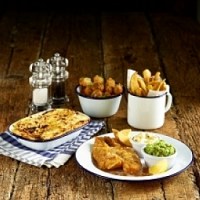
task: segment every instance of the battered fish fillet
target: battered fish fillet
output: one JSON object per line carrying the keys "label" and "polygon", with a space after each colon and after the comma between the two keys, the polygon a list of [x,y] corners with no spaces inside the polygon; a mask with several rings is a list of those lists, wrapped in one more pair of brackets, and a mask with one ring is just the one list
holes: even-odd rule
{"label": "battered fish fillet", "polygon": [[122,146],[117,142],[116,138],[104,137],[96,137],[95,140],[94,144],[92,148],[92,156],[96,163],[97,167],[103,170],[108,170],[121,169],[127,174],[136,175],[140,175],[142,172],[142,165],[139,157],[133,149],[129,147]]}
{"label": "battered fish fillet", "polygon": [[115,147],[110,147],[104,140],[104,138],[100,137],[96,137],[95,140],[95,142],[92,149],[92,156],[96,162],[97,167],[103,170],[109,170],[119,168],[121,167],[123,163],[123,159],[119,156],[112,150]]}

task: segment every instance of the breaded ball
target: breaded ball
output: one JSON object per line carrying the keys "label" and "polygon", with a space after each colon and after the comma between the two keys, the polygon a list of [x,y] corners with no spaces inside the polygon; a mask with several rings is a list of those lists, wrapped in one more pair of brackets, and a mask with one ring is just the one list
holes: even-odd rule
{"label": "breaded ball", "polygon": [[93,92],[92,87],[93,86],[88,86],[84,87],[81,89],[81,93],[86,96],[91,96],[92,92]]}
{"label": "breaded ball", "polygon": [[102,97],[103,96],[103,92],[102,91],[97,89],[98,90],[94,90],[91,95],[91,97]]}
{"label": "breaded ball", "polygon": [[115,85],[114,90],[114,94],[117,95],[121,94],[123,91],[123,86],[119,83]]}
{"label": "breaded ball", "polygon": [[79,79],[79,83],[80,85],[86,87],[84,86],[92,85],[92,81],[91,78],[87,77],[82,77]]}
{"label": "breaded ball", "polygon": [[94,84],[93,82],[92,89],[95,90],[101,90],[103,93],[104,89],[104,84],[95,82]]}
{"label": "breaded ball", "polygon": [[106,81],[106,86],[109,86],[114,88],[115,86],[115,80],[112,78],[108,78]]}
{"label": "breaded ball", "polygon": [[123,92],[123,88],[122,84],[116,84],[115,80],[112,78],[105,79],[101,76],[100,75],[96,75],[92,78],[86,77],[81,77],[79,80],[79,84],[81,87],[81,93],[86,96],[91,97],[97,97],[101,98],[103,97],[117,95],[122,93]]}
{"label": "breaded ball", "polygon": [[105,84],[104,83],[104,78],[102,76],[96,75],[93,77],[93,83]]}
{"label": "breaded ball", "polygon": [[[105,86],[105,91],[107,94],[107,96],[110,96],[113,94],[113,90],[114,88],[108,85]],[[108,94],[109,94],[110,95],[108,95]]]}

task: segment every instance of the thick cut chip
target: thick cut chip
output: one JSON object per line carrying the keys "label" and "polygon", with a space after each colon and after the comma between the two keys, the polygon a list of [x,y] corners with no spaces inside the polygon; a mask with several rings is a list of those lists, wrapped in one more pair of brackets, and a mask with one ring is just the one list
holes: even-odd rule
{"label": "thick cut chip", "polygon": [[137,81],[138,77],[138,73],[135,72],[131,77],[130,82],[130,91],[134,94],[138,87],[139,87],[138,80]]}
{"label": "thick cut chip", "polygon": [[165,91],[166,89],[166,84],[165,79],[163,79],[161,78],[161,74],[160,72],[156,72],[155,75],[152,75],[150,70],[148,69],[146,69],[142,72],[143,76],[143,77],[138,74],[138,72],[134,72],[131,77],[130,80],[130,86],[129,90],[131,94],[133,94],[137,96],[148,96],[148,94],[150,90],[159,91]]}

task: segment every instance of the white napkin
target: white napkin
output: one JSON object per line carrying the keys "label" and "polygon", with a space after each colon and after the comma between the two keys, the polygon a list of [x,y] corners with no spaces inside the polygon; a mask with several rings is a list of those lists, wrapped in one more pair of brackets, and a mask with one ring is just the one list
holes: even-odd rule
{"label": "white napkin", "polygon": [[24,146],[6,132],[0,134],[0,154],[4,155],[25,163],[39,167],[46,166],[49,168],[54,167],[58,168],[62,165],[64,165],[78,148],[78,147],[93,136],[99,131],[101,130],[104,125],[104,121],[92,120],[88,125],[83,128],[78,136],[70,141],[63,144],[50,150],[42,151],[34,150]]}

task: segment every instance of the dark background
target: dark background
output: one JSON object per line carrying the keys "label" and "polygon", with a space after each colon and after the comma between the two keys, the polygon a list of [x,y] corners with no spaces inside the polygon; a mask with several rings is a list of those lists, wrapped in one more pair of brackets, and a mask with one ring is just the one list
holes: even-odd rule
{"label": "dark background", "polygon": [[187,16],[196,17],[197,9],[197,0],[91,0],[70,0],[72,1],[64,0],[9,0],[0,2],[1,7],[0,8],[1,12],[6,10],[29,11],[38,11],[43,12],[47,11],[68,12],[96,12],[100,11],[102,12],[106,11],[113,12],[129,11],[156,12],[169,12],[178,15],[182,15]]}

